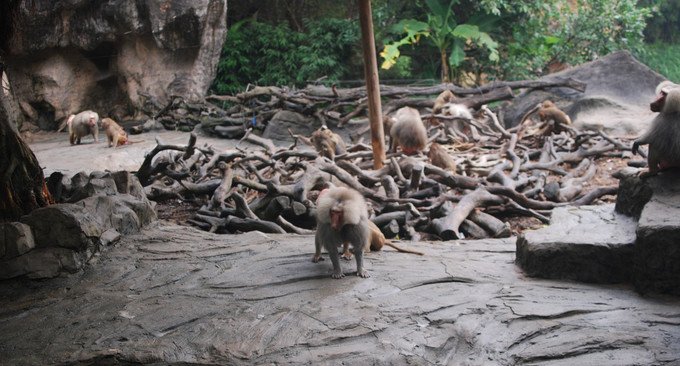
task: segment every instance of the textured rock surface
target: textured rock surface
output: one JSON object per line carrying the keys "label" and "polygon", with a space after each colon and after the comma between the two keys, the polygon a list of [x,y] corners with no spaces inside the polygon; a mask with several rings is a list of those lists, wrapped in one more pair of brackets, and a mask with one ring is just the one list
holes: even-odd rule
{"label": "textured rock surface", "polygon": [[28,225],[23,224],[19,222],[7,222],[5,223],[0,223],[0,259],[10,259],[26,253],[35,247],[35,243],[31,229]]}
{"label": "textured rock surface", "polygon": [[58,188],[59,194],[54,196],[72,201],[77,197],[76,203],[59,203],[38,209],[23,217],[20,223],[7,223],[0,225],[0,272],[0,279],[22,276],[33,278],[53,277],[65,273],[73,273],[79,269],[105,246],[119,240],[121,236],[136,233],[156,220],[155,205],[147,199],[137,178],[125,171],[117,172],[80,172],[69,178],[60,173],[55,173],[54,179],[50,176],[50,189]]}
{"label": "textured rock surface", "polygon": [[0,262],[0,279],[12,278],[22,276],[32,279],[40,279],[56,277],[64,273],[75,273],[82,267],[87,255],[67,248],[50,247],[48,248],[39,248],[13,259]]}
{"label": "textured rock surface", "polygon": [[511,107],[506,110],[504,121],[507,126],[516,125],[524,114],[538,103],[546,99],[554,100],[571,118],[575,125],[582,128],[603,129],[610,134],[619,135],[637,134],[644,130],[655,114],[649,110],[649,104],[655,96],[655,86],[665,78],[637,60],[628,51],[618,51],[600,58],[594,61],[543,77],[542,79],[550,80],[570,77],[588,83],[585,93],[566,88],[548,88],[549,93],[539,90],[529,92],[515,98]]}
{"label": "textured rock surface", "polygon": [[655,194],[642,211],[638,224],[634,266],[635,272],[635,288],[642,293],[653,292],[662,292],[680,295],[680,195],[662,194]]}
{"label": "textured rock surface", "polygon": [[528,231],[518,237],[516,244],[517,250],[517,262],[528,275],[544,278],[565,279],[599,283],[619,283],[631,280],[636,222],[631,218],[614,212],[614,204],[597,206],[563,207],[553,210],[550,226],[534,231]]}
{"label": "textured rock surface", "polygon": [[44,129],[54,129],[57,122],[72,113],[87,109],[97,110],[103,118],[116,106],[140,106],[144,101],[143,93],[163,101],[170,93],[191,99],[204,95],[213,79],[223,42],[226,38],[226,0],[175,0],[171,1],[151,0],[122,1],[116,0],[94,1],[38,0],[2,1],[0,10],[5,20],[9,20],[0,33],[0,43],[7,55],[9,81],[21,103],[29,105],[38,113],[38,125]]}
{"label": "textured rock surface", "polygon": [[57,247],[68,248],[74,250],[84,250],[89,247],[95,247],[100,235],[106,230],[103,226],[102,218],[95,215],[80,205],[74,204],[65,203],[61,204],[56,204],[34,210],[30,214],[23,217],[21,221],[32,228],[33,233],[37,247]]}
{"label": "textured rock surface", "polygon": [[680,169],[671,169],[654,176],[640,179],[637,174],[622,174],[617,198],[616,211],[638,218],[634,256],[633,279],[637,290],[642,293],[655,292],[670,293],[680,295]]}
{"label": "textured rock surface", "polygon": [[617,194],[615,209],[618,212],[638,219],[644,207],[651,198],[653,193],[652,189],[649,185],[649,180],[639,178],[638,171],[631,170],[630,172],[619,179],[619,188]]}
{"label": "textured rock surface", "polygon": [[270,139],[283,141],[292,140],[292,139],[288,131],[289,128],[296,133],[305,136],[311,136],[312,133],[321,126],[318,120],[303,116],[302,114],[285,110],[282,110],[273,116],[262,136]]}
{"label": "textured rock surface", "polygon": [[427,256],[414,256],[387,250],[367,255],[366,265],[373,277],[364,280],[353,275],[354,263],[342,262],[347,277],[338,281],[330,278],[330,262],[311,263],[313,236],[247,234],[219,236],[185,227],[163,226],[124,238],[115,246],[102,253],[97,264],[76,275],[39,282],[7,281],[0,283],[1,364],[169,364],[319,364],[378,365],[431,364],[512,365],[519,364],[570,365],[675,364],[680,362],[680,299],[643,297],[624,286],[593,285],[526,278],[515,265],[513,240],[507,239],[416,244]]}

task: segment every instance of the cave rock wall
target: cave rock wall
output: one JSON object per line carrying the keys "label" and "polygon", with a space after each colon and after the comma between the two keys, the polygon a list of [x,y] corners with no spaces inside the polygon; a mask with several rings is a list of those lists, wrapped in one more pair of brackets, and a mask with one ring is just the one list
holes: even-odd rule
{"label": "cave rock wall", "polygon": [[7,72],[12,87],[24,113],[43,129],[54,129],[67,115],[91,108],[102,116],[131,115],[150,97],[162,103],[171,95],[179,95],[191,100],[204,96],[214,77],[222,46],[226,36],[227,0],[20,0],[0,3],[0,48],[6,52]]}

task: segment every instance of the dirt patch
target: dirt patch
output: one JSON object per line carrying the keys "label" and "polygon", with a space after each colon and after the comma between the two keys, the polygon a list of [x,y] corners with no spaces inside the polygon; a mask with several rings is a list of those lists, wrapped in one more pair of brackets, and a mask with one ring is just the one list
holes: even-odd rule
{"label": "dirt patch", "polygon": [[165,220],[176,224],[190,226],[192,225],[187,221],[195,216],[196,212],[201,208],[201,204],[194,202],[185,201],[177,199],[173,199],[157,203],[156,208],[159,219]]}

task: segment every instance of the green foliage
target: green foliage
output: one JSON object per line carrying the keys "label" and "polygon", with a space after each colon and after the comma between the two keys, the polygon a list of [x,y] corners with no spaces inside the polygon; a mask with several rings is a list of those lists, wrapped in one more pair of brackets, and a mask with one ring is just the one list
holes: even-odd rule
{"label": "green foliage", "polygon": [[348,73],[352,58],[360,37],[358,25],[354,22],[342,19],[326,19],[322,21],[310,21],[304,22],[308,32],[304,34],[299,50],[300,58],[299,72],[296,77],[297,83],[304,83],[305,81],[318,79],[319,77],[326,76],[329,83],[337,80]]}
{"label": "green foliage", "polygon": [[660,42],[655,44],[646,45],[644,51],[636,53],[635,56],[642,62],[652,69],[657,71],[673,82],[680,83],[680,64],[676,61],[680,59],[680,44],[669,44]]}
{"label": "green foliage", "polygon": [[657,10],[652,18],[649,20],[644,32],[647,41],[651,43],[659,42],[672,43],[680,43],[680,32],[677,31],[680,29],[680,1],[674,0],[641,0],[640,3],[650,7],[654,6]]}
{"label": "green foliage", "polygon": [[381,80],[398,79],[407,79],[412,77],[413,70],[413,66],[412,57],[404,55],[397,59],[394,65],[388,69],[379,69],[379,77]]}
{"label": "green foliage", "polygon": [[[460,0],[425,0],[427,6],[426,21],[420,21],[416,19],[405,19],[396,24],[394,28],[395,33],[402,34],[402,38],[386,44],[380,55],[384,60],[380,68],[387,69],[393,66],[401,55],[400,47],[418,44],[421,39],[425,39],[438,50],[441,61],[442,75],[442,80],[449,81],[450,68],[459,66],[463,61],[467,52],[472,48],[485,48],[488,52],[489,61],[494,62],[498,60],[497,43],[477,24],[472,21],[477,18],[481,23],[489,19],[481,17],[471,19],[466,23],[461,23],[454,18],[454,5],[458,4]],[[492,24],[488,20],[485,24]]]}
{"label": "green foliage", "polygon": [[348,73],[352,54],[357,48],[359,37],[358,25],[348,20],[336,19],[322,19],[324,20],[304,22],[308,32],[304,33],[292,31],[285,23],[275,26],[250,20],[242,21],[230,27],[221,55],[212,89],[219,94],[233,94],[243,91],[248,84],[300,86],[308,81],[326,77],[324,81],[331,83]]}
{"label": "green foliage", "polygon": [[569,64],[574,65],[589,61],[617,50],[626,49],[635,52],[641,50],[643,45],[643,32],[647,19],[652,15],[652,9],[647,7],[639,7],[636,0],[556,0],[540,4],[522,3],[519,7],[509,11],[505,21],[511,26],[512,32],[503,39],[504,46],[502,52],[505,60],[496,74],[501,78],[525,78],[543,74],[546,67],[552,64]]}

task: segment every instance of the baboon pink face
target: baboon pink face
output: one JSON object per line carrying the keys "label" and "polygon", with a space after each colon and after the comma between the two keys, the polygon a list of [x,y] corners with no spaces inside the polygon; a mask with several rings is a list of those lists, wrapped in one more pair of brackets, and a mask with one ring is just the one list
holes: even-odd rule
{"label": "baboon pink face", "polygon": [[657,95],[654,101],[650,103],[650,110],[653,112],[660,112],[663,108],[667,94],[667,92],[663,90],[661,90]]}

